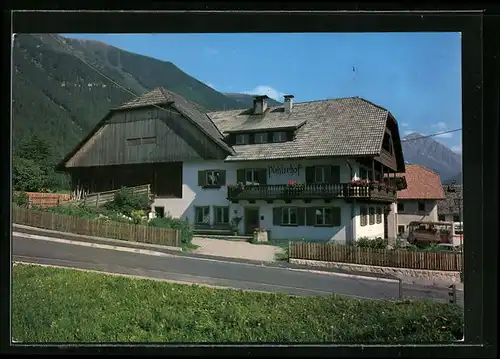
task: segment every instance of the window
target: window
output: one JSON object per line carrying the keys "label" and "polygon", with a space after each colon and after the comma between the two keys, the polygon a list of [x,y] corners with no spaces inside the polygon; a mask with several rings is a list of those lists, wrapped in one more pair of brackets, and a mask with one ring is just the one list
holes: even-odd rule
{"label": "window", "polygon": [[327,173],[328,167],[326,166],[315,166],[315,182],[318,183],[326,183],[327,181]]}
{"label": "window", "polygon": [[198,185],[205,188],[219,188],[225,184],[226,170],[206,170],[204,171],[198,171]]}
{"label": "window", "polygon": [[156,144],[156,137],[154,136],[150,136],[152,137],[143,137],[141,141],[142,144]]}
{"label": "window", "polygon": [[438,217],[438,221],[445,221],[445,215],[439,215]]}
{"label": "window", "polygon": [[281,225],[297,225],[297,208],[293,207],[283,207],[281,213]]}
{"label": "window", "polygon": [[256,185],[260,183],[260,176],[259,178],[260,170],[258,169],[246,169],[245,172],[245,181],[247,185],[252,185],[252,184]]}
{"label": "window", "polygon": [[278,142],[285,142],[286,140],[286,132],[285,132],[279,131],[281,132],[274,132],[273,135],[273,142],[277,143]]}
{"label": "window", "polygon": [[376,210],[376,223],[378,223],[378,224],[382,223],[382,209],[381,207],[377,207]]}
{"label": "window", "polygon": [[254,136],[254,143],[259,144],[268,142],[267,141],[267,133],[255,133]]}
{"label": "window", "polygon": [[362,167],[360,168],[359,177],[361,179],[366,179],[364,180],[368,179],[368,174],[366,169]]}
{"label": "window", "polygon": [[361,207],[360,212],[360,225],[362,226],[366,226],[367,224],[367,213],[368,215],[367,207]]}
{"label": "window", "polygon": [[219,171],[213,170],[209,170],[205,172],[206,174],[206,182],[205,180],[206,185],[211,186],[215,186],[220,185],[220,183],[219,179],[220,175]]}
{"label": "window", "polygon": [[158,119],[159,117],[158,111],[157,110],[153,110],[148,112],[148,119]]}
{"label": "window", "polygon": [[236,145],[241,145],[250,143],[249,142],[249,135],[247,134],[237,134],[235,140]]}
{"label": "window", "polygon": [[398,225],[398,234],[404,234],[405,232],[405,226],[403,225]]}
{"label": "window", "polygon": [[132,146],[136,146],[141,144],[141,138],[128,138],[126,141],[127,145]]}
{"label": "window", "polygon": [[164,208],[165,207],[154,207],[154,210],[156,217],[163,218],[165,217]]}
{"label": "window", "polygon": [[371,225],[375,224],[375,209],[374,207],[370,207],[369,210],[369,224]]}
{"label": "window", "polygon": [[204,206],[202,207],[195,207],[195,220],[196,224],[210,224],[210,210],[209,206]]}
{"label": "window", "polygon": [[214,207],[215,211],[215,223],[218,224],[228,224],[229,222],[229,207]]}
{"label": "window", "polygon": [[397,209],[398,213],[401,213],[405,211],[404,203],[397,203]]}
{"label": "window", "polygon": [[386,132],[384,135],[382,147],[383,149],[391,154],[392,154],[392,149],[391,136]]}
{"label": "window", "polygon": [[460,222],[460,217],[457,215],[453,215],[453,222]]}
{"label": "window", "polygon": [[420,212],[424,212],[426,208],[425,203],[424,201],[418,201],[418,211]]}

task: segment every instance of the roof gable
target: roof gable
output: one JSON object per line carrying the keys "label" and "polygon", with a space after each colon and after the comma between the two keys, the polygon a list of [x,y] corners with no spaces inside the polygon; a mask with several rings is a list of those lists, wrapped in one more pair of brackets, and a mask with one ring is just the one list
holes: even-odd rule
{"label": "roof gable", "polygon": [[407,184],[407,188],[397,192],[397,199],[432,199],[441,200],[445,198],[443,187],[440,178],[439,174],[421,165],[410,165],[406,164],[406,171],[404,174]]}

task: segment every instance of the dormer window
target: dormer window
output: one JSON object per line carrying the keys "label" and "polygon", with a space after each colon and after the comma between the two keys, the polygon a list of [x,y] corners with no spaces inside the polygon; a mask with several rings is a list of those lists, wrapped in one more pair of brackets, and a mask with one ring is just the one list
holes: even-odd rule
{"label": "dormer window", "polygon": [[248,144],[249,142],[249,135],[247,134],[237,134],[235,140],[236,145],[241,145]]}
{"label": "dormer window", "polygon": [[286,132],[280,131],[278,132],[274,132],[273,135],[273,142],[276,143],[281,142],[285,142],[286,140]]}
{"label": "dormer window", "polygon": [[259,144],[266,143],[267,141],[267,133],[255,133],[254,138],[254,143]]}

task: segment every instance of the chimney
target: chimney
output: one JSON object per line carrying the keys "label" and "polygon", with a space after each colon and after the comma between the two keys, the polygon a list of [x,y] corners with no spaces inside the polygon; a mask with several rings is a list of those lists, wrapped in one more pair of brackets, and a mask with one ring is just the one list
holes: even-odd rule
{"label": "chimney", "polygon": [[254,114],[259,115],[263,114],[267,109],[267,99],[270,98],[266,95],[261,95],[263,96],[255,96],[254,99],[253,103],[254,107],[253,106]]}
{"label": "chimney", "polygon": [[292,110],[293,105],[293,101],[294,95],[284,95],[284,112],[286,113],[290,113]]}

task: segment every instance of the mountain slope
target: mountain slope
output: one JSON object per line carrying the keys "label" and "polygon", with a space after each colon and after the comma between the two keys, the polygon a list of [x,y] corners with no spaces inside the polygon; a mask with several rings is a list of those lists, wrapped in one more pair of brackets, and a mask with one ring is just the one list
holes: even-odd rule
{"label": "mountain slope", "polygon": [[234,99],[227,97],[185,73],[171,63],[128,52],[99,42],[78,40],[55,36],[57,40],[48,35],[34,35],[23,34],[15,36],[13,53],[13,136],[14,152],[21,141],[33,133],[50,141],[56,157],[61,158],[111,109],[135,96],[115,85],[83,62],[78,57],[82,58],[97,69],[103,74],[135,94],[142,94],[156,87],[163,86],[198,104],[208,110],[236,109],[243,107]]}
{"label": "mountain slope", "polygon": [[459,174],[462,170],[462,160],[461,156],[442,144],[430,137],[420,138],[423,135],[416,133],[412,133],[402,139],[402,144],[405,161],[414,164],[420,164],[435,171],[440,174],[441,181],[446,181],[450,178]]}
{"label": "mountain slope", "polygon": [[[224,93],[224,95],[237,101],[239,105],[243,108],[252,108],[254,95],[247,94],[233,93]],[[273,107],[276,106],[282,105],[282,103],[270,98],[267,101],[269,106]]]}

